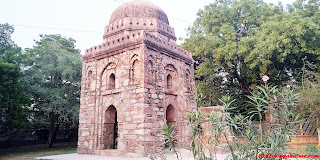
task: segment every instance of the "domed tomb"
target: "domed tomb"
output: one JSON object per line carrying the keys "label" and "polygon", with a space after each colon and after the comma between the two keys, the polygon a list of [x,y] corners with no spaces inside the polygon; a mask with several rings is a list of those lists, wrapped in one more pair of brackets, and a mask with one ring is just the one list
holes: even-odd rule
{"label": "domed tomb", "polygon": [[82,75],[79,120],[78,153],[85,154],[94,154],[112,156],[145,157],[151,154],[166,152],[166,148],[162,145],[164,138],[159,131],[166,123],[176,129],[178,147],[188,148],[191,141],[191,130],[185,118],[187,114],[196,111],[195,93],[194,70],[192,54],[176,45],[174,30],[169,24],[166,14],[157,6],[145,1],[134,0],[119,6],[113,13],[110,20],[110,24],[106,25],[102,43],[87,49],[82,58]]}

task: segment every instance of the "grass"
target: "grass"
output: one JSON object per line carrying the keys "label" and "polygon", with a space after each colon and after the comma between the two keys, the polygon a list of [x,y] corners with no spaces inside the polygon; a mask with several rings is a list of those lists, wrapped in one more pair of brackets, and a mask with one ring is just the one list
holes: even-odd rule
{"label": "grass", "polygon": [[48,145],[44,144],[27,146],[17,147],[5,148],[1,148],[0,151],[0,159],[3,160],[33,160],[37,157],[55,155],[62,154],[75,153],[77,152],[76,147],[76,143],[56,143],[58,144],[54,144],[53,148],[48,148]]}

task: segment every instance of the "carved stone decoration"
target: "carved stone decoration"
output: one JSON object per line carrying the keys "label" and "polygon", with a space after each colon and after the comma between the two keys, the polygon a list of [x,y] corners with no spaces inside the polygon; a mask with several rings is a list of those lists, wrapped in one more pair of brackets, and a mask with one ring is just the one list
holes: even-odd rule
{"label": "carved stone decoration", "polygon": [[85,154],[94,154],[115,156],[142,157],[161,152],[165,149],[161,144],[164,140],[159,131],[165,123],[172,125],[177,132],[179,147],[188,148],[191,140],[191,132],[185,119],[186,115],[196,110],[196,103],[193,98],[195,86],[192,54],[177,46],[174,30],[169,24],[167,16],[163,10],[151,3],[139,0],[136,0],[120,5],[111,16],[110,23],[105,28],[102,44],[87,49],[83,56],[81,100],[79,119],[78,153]]}

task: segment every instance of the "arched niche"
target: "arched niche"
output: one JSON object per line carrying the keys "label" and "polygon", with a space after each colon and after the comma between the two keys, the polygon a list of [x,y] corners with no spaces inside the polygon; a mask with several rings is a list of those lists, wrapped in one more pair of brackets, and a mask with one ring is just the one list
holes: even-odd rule
{"label": "arched niche", "polygon": [[93,81],[93,73],[91,70],[88,72],[87,79],[87,88],[90,90],[92,90],[93,83],[92,85]]}
{"label": "arched niche", "polygon": [[167,124],[171,126],[175,126],[176,124],[176,112],[174,107],[170,104],[170,106],[169,104],[166,110],[166,120]]}
{"label": "arched niche", "polygon": [[147,72],[152,75],[153,71],[153,63],[150,59],[147,64]]}
{"label": "arched niche", "polygon": [[171,74],[168,74],[166,80],[167,88],[170,89],[172,88],[173,84],[173,80]]}
{"label": "arched niche", "polygon": [[152,58],[152,56],[149,56],[149,60],[147,61],[146,74],[147,72],[148,82],[150,84],[154,84],[155,80],[156,80],[156,76],[155,74],[156,72]]}
{"label": "arched niche", "polygon": [[191,75],[189,70],[187,68],[185,75],[185,84],[187,91],[187,92],[191,91]]}
{"label": "arched niche", "polygon": [[111,73],[108,79],[108,88],[109,90],[114,89],[115,89],[115,82],[116,78],[114,73]]}
{"label": "arched niche", "polygon": [[113,62],[111,62],[107,64],[106,67],[102,70],[101,75],[101,88],[102,90],[106,90],[115,89],[116,87],[116,82],[117,78],[116,75],[116,71],[117,65]]}
{"label": "arched niche", "polygon": [[132,66],[132,81],[135,82],[139,82],[139,78],[140,79],[142,75],[141,74],[141,70],[140,61],[136,59],[136,60],[133,61]]}
{"label": "arched niche", "polygon": [[178,82],[174,82],[178,79],[177,76],[178,75],[177,70],[174,66],[175,65],[169,64],[165,67],[165,76],[166,88],[169,89],[176,89],[174,88],[176,83],[180,83]]}

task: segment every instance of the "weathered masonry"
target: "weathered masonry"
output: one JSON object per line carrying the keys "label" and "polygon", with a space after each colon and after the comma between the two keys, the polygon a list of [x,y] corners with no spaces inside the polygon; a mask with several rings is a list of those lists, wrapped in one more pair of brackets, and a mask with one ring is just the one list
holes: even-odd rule
{"label": "weathered masonry", "polygon": [[177,46],[174,30],[169,24],[166,14],[158,7],[148,2],[135,0],[121,5],[113,13],[103,35],[103,43],[88,49],[83,57],[81,98],[79,126],[78,153],[139,157],[162,151],[164,148],[160,145],[164,140],[159,131],[166,122],[173,125],[179,136],[178,142],[181,147],[188,147],[191,139],[191,133],[184,118],[187,114],[196,110],[196,104],[193,97],[195,89],[193,63],[191,54]]}

